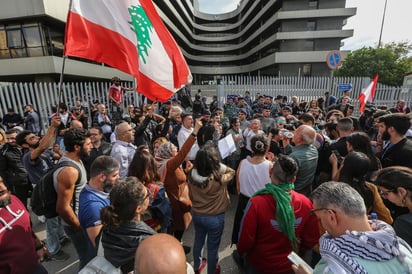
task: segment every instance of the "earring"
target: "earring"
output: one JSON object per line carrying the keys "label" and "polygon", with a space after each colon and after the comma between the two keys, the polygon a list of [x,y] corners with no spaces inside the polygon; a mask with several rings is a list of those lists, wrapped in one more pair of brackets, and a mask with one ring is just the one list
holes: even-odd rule
{"label": "earring", "polygon": [[406,203],[406,199],[404,197],[402,200],[402,204],[405,205]]}

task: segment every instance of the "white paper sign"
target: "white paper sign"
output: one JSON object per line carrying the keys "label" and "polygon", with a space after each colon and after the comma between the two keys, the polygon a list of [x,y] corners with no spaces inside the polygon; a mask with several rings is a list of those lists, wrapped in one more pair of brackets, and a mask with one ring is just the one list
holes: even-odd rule
{"label": "white paper sign", "polygon": [[222,139],[218,141],[218,148],[220,152],[222,160],[223,159],[224,159],[230,155],[232,153],[236,151],[236,146],[234,142],[233,136],[230,133],[229,135]]}

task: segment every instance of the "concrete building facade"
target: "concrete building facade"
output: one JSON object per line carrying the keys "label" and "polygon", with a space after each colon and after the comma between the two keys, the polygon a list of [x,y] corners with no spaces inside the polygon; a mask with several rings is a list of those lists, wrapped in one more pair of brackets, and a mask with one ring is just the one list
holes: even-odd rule
{"label": "concrete building facade", "polygon": [[[347,18],[356,14],[356,8],[345,8],[346,0],[242,0],[234,11],[222,14],[207,14],[199,11],[199,4],[197,0],[168,1],[154,0],[159,9],[159,13],[180,46],[193,74],[195,83],[215,82],[223,75],[237,74],[244,75],[303,75],[307,76],[330,75],[330,70],[326,63],[326,56],[332,50],[339,50],[343,44],[342,40],[353,36],[353,30],[344,30]],[[342,58],[346,56],[348,52],[342,52]]]}
{"label": "concrete building facade", "polygon": [[[345,8],[345,0],[242,0],[235,11],[222,14],[208,14],[200,12],[197,0],[153,0],[159,13],[166,25],[181,48],[193,74],[195,84],[199,84],[218,81],[222,75],[303,75],[307,76],[328,75],[330,71],[325,62],[327,54],[332,50],[338,50],[342,45],[342,40],[353,35],[353,30],[343,30],[346,19],[356,14],[356,8]],[[0,12],[0,81],[57,81],[62,68],[65,20],[67,15],[69,0],[0,0],[1,7]],[[65,72],[65,80],[70,81],[107,79],[117,75],[126,80],[131,80],[130,76],[103,65],[71,58],[66,61]],[[344,58],[347,52],[341,52]]]}
{"label": "concrete building facade", "polygon": [[[59,80],[63,62],[63,52],[65,25],[70,0],[0,0],[0,81],[13,82],[55,82]],[[122,79],[129,81],[134,80],[131,76],[109,67],[101,64],[74,58],[66,59],[64,71],[64,81],[82,81],[89,80],[98,81],[110,79],[116,75]]]}

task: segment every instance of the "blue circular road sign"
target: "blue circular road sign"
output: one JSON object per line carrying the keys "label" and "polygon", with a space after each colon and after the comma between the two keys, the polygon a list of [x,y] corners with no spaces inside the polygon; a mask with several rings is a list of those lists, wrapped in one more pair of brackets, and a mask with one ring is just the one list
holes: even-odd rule
{"label": "blue circular road sign", "polygon": [[339,67],[341,65],[342,61],[341,52],[338,50],[334,50],[330,52],[329,52],[326,59],[327,64],[330,69],[335,69]]}

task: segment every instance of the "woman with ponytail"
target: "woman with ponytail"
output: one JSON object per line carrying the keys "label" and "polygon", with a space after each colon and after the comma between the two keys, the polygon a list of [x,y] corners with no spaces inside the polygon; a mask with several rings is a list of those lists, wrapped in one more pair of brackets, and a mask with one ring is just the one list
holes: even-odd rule
{"label": "woman with ponytail", "polygon": [[120,267],[123,273],[133,272],[136,249],[143,240],[151,235],[157,233],[145,223],[143,221],[140,214],[147,209],[149,204],[150,192],[136,177],[128,177],[124,180],[119,182],[115,185],[110,193],[110,205],[101,209],[101,219],[103,226],[100,244],[103,244],[104,256],[116,269]]}

